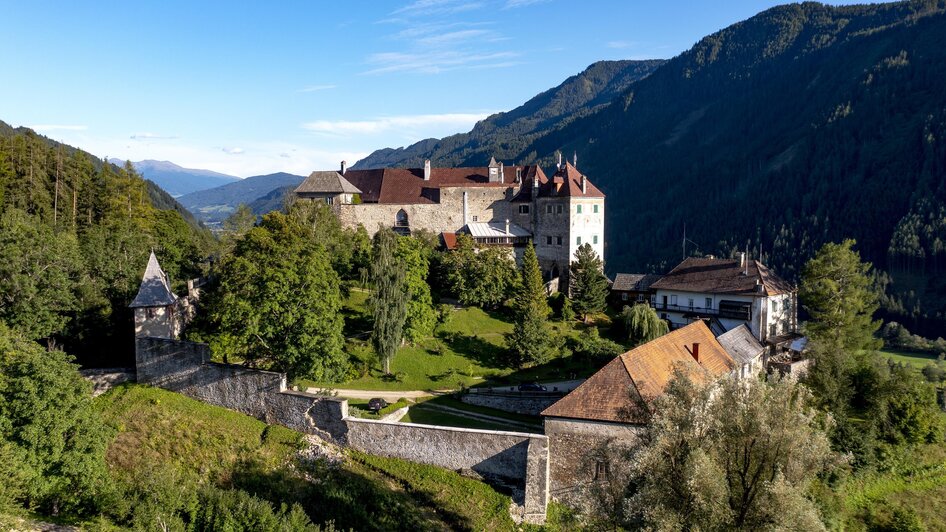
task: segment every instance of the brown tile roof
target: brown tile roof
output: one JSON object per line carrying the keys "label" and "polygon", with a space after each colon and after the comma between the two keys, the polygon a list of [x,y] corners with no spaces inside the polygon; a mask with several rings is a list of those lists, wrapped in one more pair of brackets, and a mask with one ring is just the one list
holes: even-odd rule
{"label": "brown tile roof", "polygon": [[360,194],[362,191],[356,187],[337,171],[313,171],[294,191],[299,194],[312,193],[341,193]]}
{"label": "brown tile roof", "polygon": [[556,192],[551,187],[545,192],[550,195],[576,197],[605,197],[603,193],[586,178],[586,192],[582,193],[581,182],[582,174],[570,163],[566,161],[563,166],[553,175],[553,184],[560,179],[562,183],[561,188]]}
{"label": "brown tile roof", "polygon": [[456,233],[452,232],[444,232],[440,234],[444,245],[447,250],[455,250],[457,247],[457,238]]}
{"label": "brown tile roof", "polygon": [[[631,393],[648,401],[661,395],[676,368],[687,373],[692,380],[701,382],[720,377],[735,369],[736,364],[727,352],[723,349],[707,326],[700,320],[638,347],[616,358],[570,393],[542,412],[543,416],[630,423],[641,422],[643,418],[635,414]],[[698,344],[699,363],[692,357],[693,344]]]}
{"label": "brown tile roof", "polygon": [[[739,259],[722,259],[689,257],[652,285],[651,289],[662,289],[704,293],[743,295],[774,295],[793,291],[793,287],[757,260],[748,260],[748,268],[741,267]],[[763,288],[760,293],[756,288],[758,280]]]}

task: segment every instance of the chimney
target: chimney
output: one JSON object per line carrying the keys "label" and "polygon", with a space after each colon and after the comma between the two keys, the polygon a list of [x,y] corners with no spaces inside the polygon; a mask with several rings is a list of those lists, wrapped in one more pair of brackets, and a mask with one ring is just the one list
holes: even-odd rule
{"label": "chimney", "polygon": [[344,175],[347,169],[347,162],[343,160],[340,164],[340,172],[343,176]]}
{"label": "chimney", "polygon": [[740,252],[740,262],[739,264],[740,268],[744,268],[746,264],[746,255],[744,252]]}
{"label": "chimney", "polygon": [[759,279],[756,280],[755,291],[758,293],[763,293],[764,291],[764,286]]}
{"label": "chimney", "polygon": [[562,155],[560,150],[558,153],[558,158],[557,169],[561,169],[562,167]]}
{"label": "chimney", "polygon": [[462,197],[463,221],[464,226],[468,225],[468,192],[463,190]]}
{"label": "chimney", "polygon": [[431,176],[431,164],[429,159],[427,159],[424,163],[424,179],[425,181],[429,181]]}
{"label": "chimney", "polygon": [[692,345],[692,347],[691,354],[695,361],[699,363],[700,362],[699,355],[699,350],[700,344],[696,342],[695,341]]}
{"label": "chimney", "polygon": [[521,168],[516,168],[516,183],[521,183]]}
{"label": "chimney", "polygon": [[537,191],[539,186],[539,180],[537,172],[536,174],[533,178],[532,185],[533,185],[533,189]]}
{"label": "chimney", "polygon": [[586,194],[587,192],[587,183],[586,176],[582,174],[581,177],[581,186],[582,194]]}
{"label": "chimney", "polygon": [[577,170],[577,152],[573,152],[573,165]]}
{"label": "chimney", "polygon": [[505,232],[507,236],[509,236],[510,230],[510,223],[509,219],[506,219],[505,222]]}
{"label": "chimney", "polygon": [[500,183],[504,183],[504,166],[502,162],[500,162],[499,165],[499,181]]}

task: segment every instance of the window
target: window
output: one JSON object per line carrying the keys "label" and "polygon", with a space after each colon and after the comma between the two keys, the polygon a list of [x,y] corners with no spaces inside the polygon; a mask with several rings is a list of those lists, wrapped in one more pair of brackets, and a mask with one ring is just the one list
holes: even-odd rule
{"label": "window", "polygon": [[694,308],[694,299],[692,298],[688,298],[688,307],[691,312]]}
{"label": "window", "polygon": [[579,204],[576,207],[576,212],[577,214],[581,214],[582,212],[582,206],[583,205]]}
{"label": "window", "polygon": [[471,217],[473,222],[477,222],[478,221],[478,217],[479,216],[475,215]]}
{"label": "window", "polygon": [[777,306],[777,302],[776,300],[772,300],[771,303],[772,313],[776,313],[778,310]]}
{"label": "window", "polygon": [[598,460],[600,461],[596,461],[595,468],[594,481],[604,481],[608,479],[609,475],[609,470],[607,462]]}
{"label": "window", "polygon": [[558,214],[562,214],[563,212],[563,206],[561,205],[557,205],[556,208],[556,213]]}
{"label": "window", "polygon": [[597,214],[598,212],[599,214],[599,205],[595,204],[594,206],[593,204],[593,213]]}
{"label": "window", "polygon": [[553,206],[550,204],[546,206],[546,213],[548,214],[552,214],[553,212]]}
{"label": "window", "polygon": [[705,308],[708,309],[712,309],[713,307],[712,302],[712,298],[707,297],[706,299],[705,297]]}
{"label": "window", "polygon": [[559,246],[561,246],[563,242],[561,236],[557,236],[559,237],[556,237],[558,247]]}
{"label": "window", "polygon": [[409,219],[407,213],[402,209],[397,212],[396,216],[395,227],[409,227]]}
{"label": "window", "polygon": [[581,236],[578,236],[576,239],[576,244],[579,246],[581,246]]}
{"label": "window", "polygon": [[329,205],[333,205],[334,203],[334,197],[326,197],[325,199],[325,203]]}
{"label": "window", "polygon": [[790,312],[791,302],[789,298],[786,298],[782,300],[782,302],[783,312],[788,313]]}
{"label": "window", "polygon": [[593,244],[598,244],[598,235],[593,235]]}
{"label": "window", "polygon": [[546,239],[546,245],[551,246],[552,244],[553,239],[552,236],[547,236]]}
{"label": "window", "polygon": [[529,205],[519,205],[518,210],[519,214],[528,214],[530,209]]}
{"label": "window", "polygon": [[769,336],[773,337],[777,335],[777,325],[778,324],[774,323],[770,325]]}
{"label": "window", "polygon": [[626,292],[622,292],[621,297],[622,301],[627,301],[628,299],[628,295]]}
{"label": "window", "polygon": [[637,303],[642,303],[644,302],[644,298],[643,294],[638,294],[636,300]]}
{"label": "window", "polygon": [[670,298],[670,304],[672,305],[676,305],[677,303],[677,295],[671,295]]}
{"label": "window", "polygon": [[147,309],[146,307],[146,317],[147,319],[151,319],[155,318],[156,314],[156,312],[154,308],[152,308],[148,307]]}

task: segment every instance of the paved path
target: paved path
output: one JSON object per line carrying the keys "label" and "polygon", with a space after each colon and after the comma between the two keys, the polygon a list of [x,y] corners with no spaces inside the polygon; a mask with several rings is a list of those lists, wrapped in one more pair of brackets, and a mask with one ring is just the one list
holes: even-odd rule
{"label": "paved path", "polygon": [[[330,390],[336,393],[338,397],[353,399],[364,399],[381,398],[389,402],[395,402],[401,398],[413,399],[433,395],[441,395],[455,392],[456,390],[447,389],[430,391],[431,390],[412,390],[408,391],[376,390],[345,389],[337,388],[313,388],[305,390],[310,393],[317,393]],[[551,391],[557,387],[559,391],[568,392],[572,390],[582,383],[585,379],[567,380],[566,381],[548,382],[541,383]],[[507,387],[493,387],[499,389]],[[517,386],[512,385],[513,389]]]}

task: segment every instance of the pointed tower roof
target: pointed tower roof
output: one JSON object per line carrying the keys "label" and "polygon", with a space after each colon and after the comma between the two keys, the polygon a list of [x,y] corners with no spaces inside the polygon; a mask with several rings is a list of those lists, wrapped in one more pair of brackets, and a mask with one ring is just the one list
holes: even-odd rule
{"label": "pointed tower roof", "polygon": [[137,295],[129,306],[130,308],[145,307],[162,307],[174,304],[177,300],[177,296],[171,291],[170,283],[166,274],[161,268],[153,251],[152,251]]}
{"label": "pointed tower roof", "polygon": [[490,168],[497,168],[500,166],[499,165],[496,160],[495,157],[491,157],[487,167]]}

